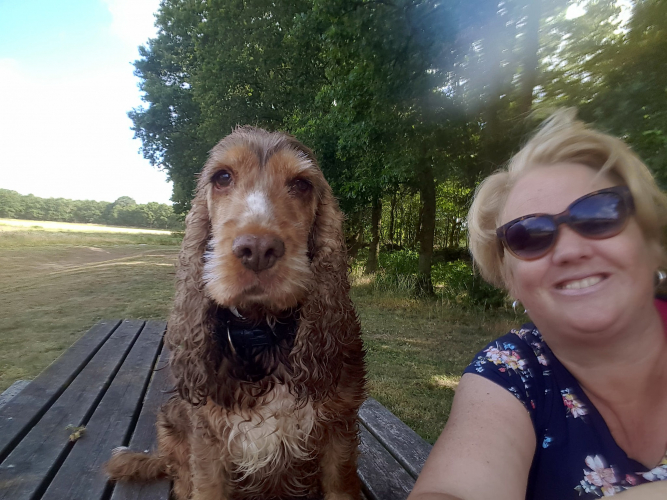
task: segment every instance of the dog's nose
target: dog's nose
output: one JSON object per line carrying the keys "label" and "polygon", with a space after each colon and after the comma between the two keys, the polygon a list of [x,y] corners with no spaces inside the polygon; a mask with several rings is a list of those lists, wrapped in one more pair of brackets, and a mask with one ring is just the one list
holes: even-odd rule
{"label": "dog's nose", "polygon": [[274,265],[276,261],[284,255],[284,244],[282,240],[276,236],[270,235],[260,235],[246,234],[238,237],[233,241],[232,248],[233,253],[237,258],[241,259],[242,264],[247,268],[255,272],[259,272],[270,268]]}

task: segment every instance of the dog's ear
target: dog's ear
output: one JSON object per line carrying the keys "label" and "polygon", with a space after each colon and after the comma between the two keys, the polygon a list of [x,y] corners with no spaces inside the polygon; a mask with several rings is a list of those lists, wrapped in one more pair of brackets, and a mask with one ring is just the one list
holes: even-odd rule
{"label": "dog's ear", "polygon": [[307,396],[316,401],[331,395],[336,387],[344,361],[344,348],[352,342],[359,342],[359,325],[355,310],[349,297],[348,267],[342,226],[343,216],[328,184],[324,180],[317,190],[319,200],[310,238],[311,267],[314,275],[313,286],[301,308],[299,327],[290,359],[294,372],[293,382],[297,397],[303,401]]}
{"label": "dog's ear", "polygon": [[176,292],[173,310],[169,320],[165,341],[171,352],[171,368],[176,380],[178,393],[184,399],[195,405],[200,405],[205,403],[214,379],[215,359],[215,346],[213,340],[211,313],[213,305],[211,300],[206,296],[202,279],[205,253],[210,233],[210,220],[204,190],[200,189],[186,218],[186,229],[177,267],[176,280]]}

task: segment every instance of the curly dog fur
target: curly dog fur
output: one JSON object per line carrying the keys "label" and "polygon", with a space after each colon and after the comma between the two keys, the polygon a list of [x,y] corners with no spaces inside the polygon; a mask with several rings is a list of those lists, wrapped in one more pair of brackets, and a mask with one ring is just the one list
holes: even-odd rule
{"label": "curly dog fur", "polygon": [[[365,398],[365,372],[359,322],[350,299],[341,211],[310,150],[290,136],[243,126],[215,145],[199,178],[196,195],[186,221],[186,230],[178,264],[176,298],[165,337],[177,391],[161,410],[158,419],[158,452],[150,455],[117,448],[106,468],[113,480],[148,480],[171,477],[175,498],[195,500],[321,498],[328,500],[359,500],[360,487],[356,472],[358,437],[357,411]],[[221,316],[230,312],[271,326],[296,313],[296,332],[243,359],[235,350],[233,342],[224,335]]]}

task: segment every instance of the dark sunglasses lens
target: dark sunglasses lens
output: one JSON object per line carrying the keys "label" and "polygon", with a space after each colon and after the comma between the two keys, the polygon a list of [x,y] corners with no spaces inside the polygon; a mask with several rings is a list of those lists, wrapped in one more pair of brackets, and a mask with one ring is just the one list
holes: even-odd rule
{"label": "dark sunglasses lens", "polygon": [[556,227],[554,221],[547,217],[537,216],[524,219],[515,223],[506,230],[505,239],[508,247],[515,255],[527,259],[536,258],[547,252],[552,245],[556,234]]}
{"label": "dark sunglasses lens", "polygon": [[576,231],[583,236],[594,238],[601,238],[610,237],[618,233],[624,226],[628,213],[627,207],[622,197],[615,193],[601,193],[582,200],[573,205],[570,209],[570,226]]}

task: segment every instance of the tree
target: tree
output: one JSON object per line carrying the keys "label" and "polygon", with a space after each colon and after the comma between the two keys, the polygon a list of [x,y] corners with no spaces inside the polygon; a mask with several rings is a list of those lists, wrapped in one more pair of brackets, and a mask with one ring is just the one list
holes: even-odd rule
{"label": "tree", "polygon": [[83,200],[81,201],[75,201],[74,204],[73,216],[72,217],[74,222],[83,223],[103,223],[102,217],[105,211],[106,206],[110,204],[107,202],[101,202],[90,200]]}
{"label": "tree", "polygon": [[543,47],[544,56],[541,62],[542,69],[539,88],[541,94],[540,105],[544,107],[567,106],[586,107],[605,86],[604,77],[614,64],[613,60],[623,39],[623,34],[619,30],[619,8],[614,0],[597,0],[586,3],[586,14],[574,19],[568,19],[563,11],[550,22],[550,29],[544,38]]}
{"label": "tree", "polygon": [[[451,7],[434,1],[362,2],[329,2],[315,3],[311,16],[317,19],[312,25],[322,26],[322,59],[325,65],[327,80],[318,93],[316,103],[310,110],[301,110],[291,125],[298,135],[306,138],[315,145],[317,151],[325,151],[322,163],[328,178],[334,179],[333,188],[343,199],[343,207],[349,212],[371,207],[371,247],[367,270],[374,271],[379,243],[379,214],[383,194],[403,183],[409,184],[422,192],[422,221],[420,235],[420,286],[427,294],[432,291],[430,278],[435,210],[435,176],[450,170],[451,158],[458,146],[450,143],[435,143],[434,138],[442,134],[439,127],[451,125],[449,121],[439,122],[444,110],[454,108],[449,97],[442,89],[450,54],[457,32],[450,20],[453,15]],[[442,26],[454,28],[445,31]],[[448,157],[446,162],[436,161]]]}
{"label": "tree", "polygon": [[666,82],[667,68],[667,2],[660,0],[640,0],[635,2],[633,14],[626,33],[617,44],[601,77],[601,88],[584,110],[585,114],[625,139],[653,170],[662,186],[667,188],[667,86]]}
{"label": "tree", "polygon": [[0,189],[0,218],[18,218],[23,211],[23,206],[22,197],[18,192],[5,189]]}
{"label": "tree", "polygon": [[[159,34],[141,49],[141,57],[135,64],[147,105],[130,113],[145,156],[165,170],[174,182],[173,198],[177,212],[187,211],[195,180],[210,147],[239,123],[289,131],[315,150],[323,170],[348,217],[348,237],[357,247],[362,239],[370,243],[369,271],[373,271],[384,234],[392,244],[396,235],[419,250],[419,292],[431,293],[430,271],[435,245],[448,247],[462,241],[460,220],[471,189],[478,181],[508,159],[535,124],[537,115],[553,105],[577,105],[585,116],[626,137],[657,171],[663,171],[667,128],[664,93],[665,53],[665,2],[660,0],[638,0],[628,32],[618,31],[616,0],[587,0],[587,15],[573,20],[564,15],[572,0],[452,0],[446,3],[433,0],[305,0],[277,3],[265,0],[163,0],[158,15]],[[446,231],[439,220],[442,187],[459,186],[458,209],[451,209]],[[387,208],[393,217],[382,226],[380,213]],[[395,192],[409,195],[410,204],[394,196]],[[155,225],[152,208],[144,214]]]}
{"label": "tree", "polygon": [[45,200],[44,201],[44,214],[43,216],[44,220],[68,222],[72,222],[73,220],[74,204],[72,200],[60,198],[50,198]]}
{"label": "tree", "polygon": [[135,62],[135,75],[141,79],[140,88],[143,93],[142,100],[148,104],[132,110],[127,114],[133,122],[134,136],[142,141],[141,151],[151,164],[165,170],[169,179],[174,183],[173,201],[177,212],[187,212],[196,184],[195,174],[201,167],[212,144],[204,139],[198,129],[201,119],[199,106],[194,99],[193,82],[193,73],[198,66],[198,60],[195,48],[199,26],[204,20],[204,3],[185,0],[163,0],[157,14],[158,36],[139,49],[140,59]]}
{"label": "tree", "polygon": [[627,26],[620,27],[620,7],[612,0],[596,0],[587,3],[585,15],[569,21],[563,17],[554,22],[554,29],[547,43],[554,55],[544,61],[544,77],[541,86],[543,94],[541,106],[566,105],[578,107],[582,118],[624,139],[643,158],[656,174],[658,181],[667,187],[667,101],[665,97],[665,73],[667,69],[667,4],[661,0],[642,0],[634,2],[633,14]]}
{"label": "tree", "polygon": [[[311,3],[302,1],[277,3],[265,0],[193,2],[185,0],[165,0],[161,5],[157,16],[158,36],[140,50],[141,59],[135,62],[136,73],[142,80],[141,87],[147,107],[140,107],[128,113],[134,124],[135,136],[141,139],[143,155],[155,165],[166,170],[174,185],[173,201],[178,212],[187,212],[194,190],[197,174],[203,166],[210,148],[237,125],[250,124],[274,129],[282,125],[286,114],[314,98],[310,93],[317,75],[316,46],[302,36],[301,15]],[[294,38],[300,36],[301,43],[297,46]]]}
{"label": "tree", "polygon": [[45,212],[45,204],[44,199],[35,196],[31,194],[23,197],[23,208],[22,213],[18,216],[21,218],[31,220],[44,220]]}

